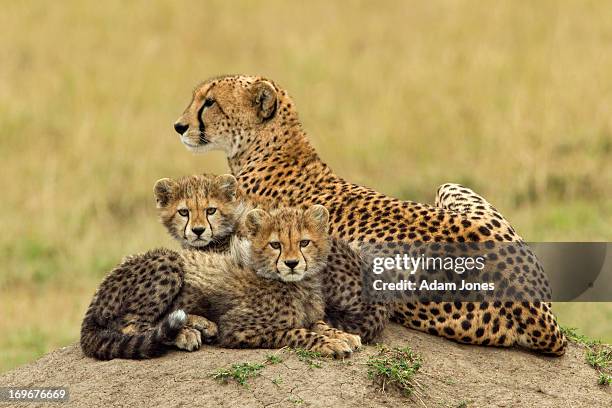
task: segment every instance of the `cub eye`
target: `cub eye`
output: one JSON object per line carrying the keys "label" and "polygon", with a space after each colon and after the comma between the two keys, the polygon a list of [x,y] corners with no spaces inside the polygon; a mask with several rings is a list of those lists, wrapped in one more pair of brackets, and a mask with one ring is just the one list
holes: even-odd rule
{"label": "cub eye", "polygon": [[209,209],[208,207],[206,211],[208,215],[213,215],[217,210],[217,208],[211,207]]}
{"label": "cub eye", "polygon": [[215,102],[215,100],[211,98],[207,98],[204,102],[203,107],[208,107],[212,106]]}
{"label": "cub eye", "polygon": [[309,245],[310,244],[310,240],[301,240],[300,243],[300,247],[305,247]]}
{"label": "cub eye", "polygon": [[189,212],[189,210],[184,208],[180,209],[179,208],[178,212],[181,216],[185,217],[188,216]]}
{"label": "cub eye", "polygon": [[279,242],[270,242],[269,244],[271,248],[275,249],[276,250],[280,249],[281,245]]}

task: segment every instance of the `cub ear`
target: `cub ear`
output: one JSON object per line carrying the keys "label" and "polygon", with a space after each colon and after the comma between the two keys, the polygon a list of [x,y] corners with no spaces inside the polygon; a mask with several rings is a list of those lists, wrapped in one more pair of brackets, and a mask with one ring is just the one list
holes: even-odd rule
{"label": "cub ear", "polygon": [[267,212],[261,209],[253,209],[247,213],[245,221],[245,225],[249,236],[254,236],[260,231],[269,215]]}
{"label": "cub ear", "polygon": [[277,92],[274,86],[270,82],[263,80],[259,80],[252,85],[253,97],[254,97],[253,102],[257,110],[257,113],[262,122],[270,119],[275,115],[277,104]]}
{"label": "cub ear", "polygon": [[169,178],[162,178],[157,181],[154,186],[154,193],[157,205],[157,208],[162,208],[167,206],[172,199],[174,194],[174,190],[176,185],[175,181]]}
{"label": "cub ear", "polygon": [[225,175],[220,175],[216,177],[215,182],[217,186],[220,193],[227,199],[231,201],[235,199],[237,191],[237,180],[233,175],[229,174],[223,174]]}
{"label": "cub ear", "polygon": [[309,218],[313,223],[321,232],[325,232],[328,230],[329,212],[324,206],[320,205],[314,205],[305,211],[305,217]]}

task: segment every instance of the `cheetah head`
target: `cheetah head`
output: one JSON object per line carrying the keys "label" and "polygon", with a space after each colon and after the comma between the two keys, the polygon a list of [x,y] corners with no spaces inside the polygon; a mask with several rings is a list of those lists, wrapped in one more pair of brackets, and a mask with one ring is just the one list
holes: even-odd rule
{"label": "cheetah head", "polygon": [[[175,123],[174,128],[180,136],[182,143],[190,150],[194,152],[204,152],[212,150],[223,150],[230,158],[250,143],[257,133],[277,120],[281,102],[288,104],[288,97],[285,92],[280,90],[272,81],[259,77],[241,75],[220,77],[208,80],[196,87],[189,105]],[[289,113],[287,106],[283,106],[283,116],[287,117]]]}
{"label": "cheetah head", "polygon": [[316,274],[325,266],[330,246],[328,231],[328,224],[329,214],[325,207],[319,205],[315,205],[306,210],[287,208],[280,209],[269,212],[259,209],[254,209],[247,213],[245,223],[247,234],[250,241],[250,262],[259,275],[269,279],[275,279],[287,282],[294,282],[302,280],[307,274]]}
{"label": "cheetah head", "polygon": [[213,242],[222,240],[232,234],[235,230],[241,203],[237,198],[237,182],[233,175],[197,175],[184,177],[177,179],[164,178],[157,181],[154,187],[154,192],[160,219],[170,234],[184,246],[189,247],[203,248]]}

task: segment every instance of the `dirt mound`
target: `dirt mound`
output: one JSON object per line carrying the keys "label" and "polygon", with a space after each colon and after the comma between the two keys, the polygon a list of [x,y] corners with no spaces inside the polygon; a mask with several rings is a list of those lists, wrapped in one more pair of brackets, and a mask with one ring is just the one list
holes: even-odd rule
{"label": "dirt mound", "polygon": [[[415,378],[420,385],[418,397],[405,398],[395,391],[381,392],[368,377],[366,362],[378,349],[370,345],[343,362],[325,359],[320,363],[305,361],[291,351],[251,350],[231,350],[205,346],[196,353],[172,352],[159,359],[144,361],[115,360],[103,362],[85,358],[76,344],[57,350],[28,365],[16,369],[0,376],[0,386],[40,387],[45,386],[68,386],[70,394],[70,403],[61,406],[89,407],[104,406],[140,407],[145,406],[276,407],[300,406],[317,407],[377,407],[402,406],[453,407],[612,407],[612,392],[610,388],[597,385],[597,373],[585,363],[584,352],[580,347],[572,344],[564,358],[549,358],[514,349],[499,349],[461,345],[436,337],[412,331],[396,325],[389,325],[380,342],[390,346],[408,346],[422,355],[423,363]],[[246,387],[235,383],[221,384],[210,376],[216,370],[244,362],[263,363],[272,352],[283,361],[267,362],[257,377],[249,379]]]}

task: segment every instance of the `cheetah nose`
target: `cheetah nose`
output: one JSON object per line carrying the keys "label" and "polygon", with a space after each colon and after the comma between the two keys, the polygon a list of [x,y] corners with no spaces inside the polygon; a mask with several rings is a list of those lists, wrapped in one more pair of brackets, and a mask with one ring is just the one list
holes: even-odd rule
{"label": "cheetah nose", "polygon": [[198,236],[199,238],[205,230],[205,228],[201,227],[194,227],[193,229],[192,227],[192,232]]}
{"label": "cheetah nose", "polygon": [[286,266],[293,270],[298,264],[300,262],[297,260],[286,260],[284,262]]}
{"label": "cheetah nose", "polygon": [[176,122],[175,124],[174,122],[174,127],[175,131],[181,135],[186,132],[189,126],[181,123],[180,122]]}

